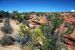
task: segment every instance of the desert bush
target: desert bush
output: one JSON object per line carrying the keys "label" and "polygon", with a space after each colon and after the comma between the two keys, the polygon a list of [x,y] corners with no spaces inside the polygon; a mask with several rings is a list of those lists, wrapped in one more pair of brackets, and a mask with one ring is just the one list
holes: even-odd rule
{"label": "desert bush", "polygon": [[0,44],[3,46],[9,45],[13,45],[15,40],[11,37],[9,36],[5,36],[0,40]]}
{"label": "desert bush", "polygon": [[33,29],[31,30],[31,34],[30,34],[32,38],[33,43],[37,43],[40,39],[41,42],[43,39],[43,34],[40,29],[41,28],[36,28],[38,29]]}
{"label": "desert bush", "polygon": [[27,33],[29,29],[27,25],[23,24],[21,24],[20,27],[20,32],[24,33],[24,35],[26,31]]}
{"label": "desert bush", "polygon": [[9,22],[9,19],[6,18],[4,22],[4,25],[1,30],[6,34],[11,34],[12,33],[12,29]]}
{"label": "desert bush", "polygon": [[[33,50],[35,47],[34,45],[36,44],[39,45],[37,44],[39,41],[40,45],[43,43],[43,34],[40,29],[41,28],[33,29],[29,29],[25,24],[21,24],[23,25],[20,25],[20,31],[17,36],[18,36],[18,42],[23,46],[21,47],[26,46],[26,48],[30,48]],[[31,47],[29,47],[29,46],[30,46]]]}
{"label": "desert bush", "polygon": [[22,49],[25,45],[29,44],[28,43],[31,39],[30,40],[29,30],[27,26],[23,24],[20,25],[20,30],[17,34],[16,40],[20,45]]}
{"label": "desert bush", "polygon": [[29,35],[26,35],[28,34],[21,36],[23,35],[18,34],[16,38],[16,41],[20,43],[21,45],[25,45],[30,39]]}

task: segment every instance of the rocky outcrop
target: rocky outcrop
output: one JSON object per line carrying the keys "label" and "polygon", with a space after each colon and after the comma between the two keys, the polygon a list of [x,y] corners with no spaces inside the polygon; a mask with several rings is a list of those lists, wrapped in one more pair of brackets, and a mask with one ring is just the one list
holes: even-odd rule
{"label": "rocky outcrop", "polygon": [[47,24],[48,22],[46,16],[42,16],[30,15],[29,18],[28,22],[29,20],[29,27],[32,28],[37,28],[42,24]]}
{"label": "rocky outcrop", "polygon": [[[64,37],[63,42],[67,45],[68,49],[69,50],[75,50],[75,29],[74,27],[73,33],[72,33],[68,35],[63,34],[63,39]],[[60,36],[62,32],[63,33],[67,31],[68,29],[69,28],[65,27],[65,24],[61,24],[55,31],[55,32],[59,32],[59,34]],[[63,48],[63,50],[64,50],[64,49]]]}
{"label": "rocky outcrop", "polygon": [[41,24],[47,24],[48,22],[48,21],[46,17],[47,16],[41,16],[40,18],[39,16],[39,21],[37,21]]}
{"label": "rocky outcrop", "polygon": [[64,15],[64,20],[68,23],[73,24],[71,23],[75,23],[75,18],[70,15]]}

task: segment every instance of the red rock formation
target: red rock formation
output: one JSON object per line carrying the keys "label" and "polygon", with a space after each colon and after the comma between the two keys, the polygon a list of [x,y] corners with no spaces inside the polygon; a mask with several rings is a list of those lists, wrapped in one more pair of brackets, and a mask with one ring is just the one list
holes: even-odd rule
{"label": "red rock formation", "polygon": [[29,20],[29,24],[30,28],[37,28],[42,24],[47,24],[48,22],[46,17],[44,16],[39,16],[39,17],[35,15],[30,15],[29,18],[28,22]]}
{"label": "red rock formation", "polygon": [[67,40],[67,42],[65,44],[68,46],[69,50],[75,50],[75,29],[72,34],[68,35],[64,35],[64,38],[68,39]]}
{"label": "red rock formation", "polygon": [[[64,39],[67,40],[63,42],[68,46],[68,50],[75,50],[75,29],[74,29],[73,33],[69,35],[64,35]],[[59,29],[59,32],[65,32],[69,29],[67,28],[66,28],[64,24],[61,24],[59,28],[57,28],[55,32],[57,32]],[[60,34],[59,33],[59,35],[60,35]],[[63,48],[63,50],[64,50],[64,49]]]}
{"label": "red rock formation", "polygon": [[75,18],[70,15],[66,15],[65,14],[64,19],[67,23],[75,23]]}

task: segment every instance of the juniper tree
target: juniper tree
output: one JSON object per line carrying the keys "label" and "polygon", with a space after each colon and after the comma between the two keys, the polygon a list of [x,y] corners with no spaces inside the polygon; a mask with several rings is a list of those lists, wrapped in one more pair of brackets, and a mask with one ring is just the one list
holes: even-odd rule
{"label": "juniper tree", "polygon": [[[49,23],[46,25],[42,25],[41,28],[42,32],[43,32],[45,37],[44,42],[43,49],[46,50],[63,50],[61,49],[65,46],[63,42],[62,41],[63,38],[61,38],[62,35],[59,31],[59,29],[56,33],[55,31],[60,25],[61,23],[62,25],[63,19],[60,18],[60,14],[58,13],[52,13],[49,17],[48,15],[48,19]],[[59,32],[60,34],[61,35],[58,34]]]}

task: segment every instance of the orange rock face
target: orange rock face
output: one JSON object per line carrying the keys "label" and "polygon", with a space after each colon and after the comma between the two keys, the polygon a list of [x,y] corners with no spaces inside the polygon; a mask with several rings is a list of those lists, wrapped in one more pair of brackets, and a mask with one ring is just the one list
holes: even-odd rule
{"label": "orange rock face", "polygon": [[70,15],[66,15],[65,14],[64,19],[67,23],[75,23],[75,18]]}
{"label": "orange rock face", "polygon": [[48,22],[46,16],[39,16],[39,17],[35,15],[30,15],[29,18],[28,22],[29,20],[29,24],[30,28],[37,28],[42,24],[47,24]]}
{"label": "orange rock face", "polygon": [[44,17],[40,17],[39,19],[39,23],[43,24],[47,24],[48,22],[46,18],[47,17],[42,16]]}

